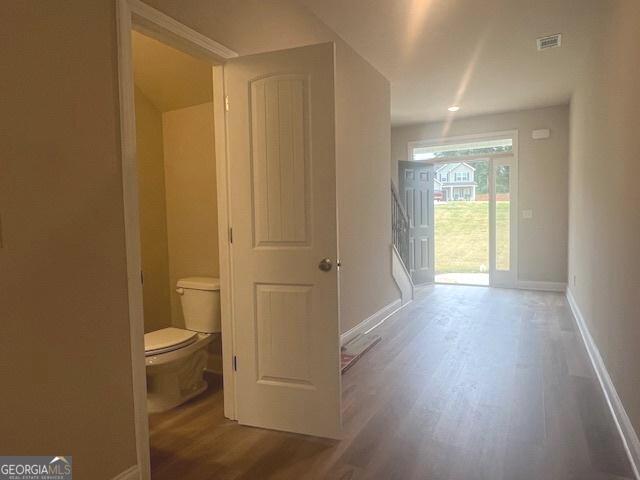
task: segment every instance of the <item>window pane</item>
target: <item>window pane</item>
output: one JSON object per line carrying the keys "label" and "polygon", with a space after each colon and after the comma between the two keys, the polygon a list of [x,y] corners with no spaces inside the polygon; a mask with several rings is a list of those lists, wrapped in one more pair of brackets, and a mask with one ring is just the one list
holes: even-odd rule
{"label": "window pane", "polygon": [[497,140],[487,140],[455,144],[421,147],[415,147],[413,150],[413,160],[417,161],[441,158],[450,158],[481,155],[497,153],[509,153],[513,151],[513,143],[512,139],[499,139]]}
{"label": "window pane", "polygon": [[496,168],[495,177],[496,207],[495,205],[496,231],[496,269],[502,271],[506,271],[510,270],[510,167],[506,165],[501,165]]}

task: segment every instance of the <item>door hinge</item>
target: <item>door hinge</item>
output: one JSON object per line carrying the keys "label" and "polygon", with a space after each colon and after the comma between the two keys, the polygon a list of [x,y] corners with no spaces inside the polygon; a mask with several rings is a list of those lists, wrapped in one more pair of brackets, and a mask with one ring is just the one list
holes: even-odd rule
{"label": "door hinge", "polygon": [[142,269],[140,272],[140,279],[142,285],[144,282],[144,275]]}
{"label": "door hinge", "polygon": [[237,356],[234,355],[233,358],[233,370],[236,371],[237,371]]}
{"label": "door hinge", "polygon": [[230,108],[229,107],[229,99],[228,95],[225,95],[225,101],[224,99],[225,105],[225,111],[227,111],[228,112]]}
{"label": "door hinge", "polygon": [[229,242],[232,243],[233,243],[233,230],[231,226],[229,229]]}

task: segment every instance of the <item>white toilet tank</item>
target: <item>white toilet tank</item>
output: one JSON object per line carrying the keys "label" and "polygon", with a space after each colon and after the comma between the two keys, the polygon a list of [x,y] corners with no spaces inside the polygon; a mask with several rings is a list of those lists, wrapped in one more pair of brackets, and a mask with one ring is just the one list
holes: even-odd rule
{"label": "white toilet tank", "polygon": [[221,332],[220,296],[220,283],[218,278],[208,277],[189,277],[178,280],[176,291],[180,296],[186,330],[205,333]]}

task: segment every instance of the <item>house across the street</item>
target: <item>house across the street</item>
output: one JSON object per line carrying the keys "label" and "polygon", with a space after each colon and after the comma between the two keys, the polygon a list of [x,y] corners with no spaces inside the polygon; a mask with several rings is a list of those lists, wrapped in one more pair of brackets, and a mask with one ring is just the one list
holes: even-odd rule
{"label": "house across the street", "polygon": [[465,162],[457,163],[446,163],[437,168],[434,179],[434,196],[435,200],[446,201],[475,201],[477,184],[474,177],[475,171],[474,167]]}

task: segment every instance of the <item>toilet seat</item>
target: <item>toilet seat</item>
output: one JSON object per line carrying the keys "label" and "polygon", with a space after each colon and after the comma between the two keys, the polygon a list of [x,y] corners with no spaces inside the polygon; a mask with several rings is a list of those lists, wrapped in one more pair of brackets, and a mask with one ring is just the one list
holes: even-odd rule
{"label": "toilet seat", "polygon": [[151,356],[169,352],[188,346],[196,341],[198,337],[196,332],[172,327],[159,330],[144,334],[145,352],[145,356]]}

